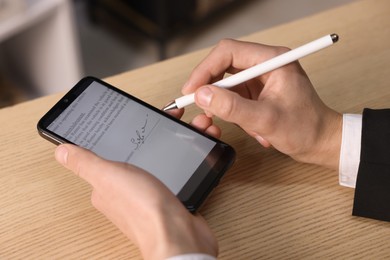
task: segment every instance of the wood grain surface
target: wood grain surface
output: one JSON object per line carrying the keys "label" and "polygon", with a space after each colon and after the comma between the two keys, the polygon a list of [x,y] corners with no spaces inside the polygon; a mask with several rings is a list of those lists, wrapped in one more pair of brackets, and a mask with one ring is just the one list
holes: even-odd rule
{"label": "wood grain surface", "polygon": [[[217,120],[223,131],[222,139],[234,147],[238,155],[235,164],[200,211],[204,216],[217,236],[220,247],[220,259],[390,259],[390,223],[383,222],[351,216],[354,189],[338,186],[338,172],[315,166],[298,163],[272,149],[264,149],[237,127]],[[60,97],[61,93],[0,110],[0,259],[140,259],[139,250],[106,219],[91,206],[89,186],[56,163],[53,154],[55,147],[37,134],[36,124],[39,119]],[[336,45],[303,59],[301,63],[312,80],[321,98],[330,106],[341,112],[360,113],[364,107],[379,108],[390,107],[390,0],[366,0],[360,1],[248,36],[242,39],[275,45],[283,45],[293,48],[329,33],[338,33],[341,39]],[[108,78],[108,82],[158,107],[162,107],[170,100],[180,95],[180,88],[185,82],[194,66],[207,54],[209,49],[196,52]],[[188,121],[199,111],[194,107],[190,107],[183,120]]]}

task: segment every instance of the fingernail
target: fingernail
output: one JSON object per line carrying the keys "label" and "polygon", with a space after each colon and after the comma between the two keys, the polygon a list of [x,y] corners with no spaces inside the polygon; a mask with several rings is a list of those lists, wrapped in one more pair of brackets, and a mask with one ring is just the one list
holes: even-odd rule
{"label": "fingernail", "polygon": [[58,162],[64,165],[67,163],[68,153],[68,152],[67,148],[61,145],[59,146],[58,146],[55,152],[55,157]]}
{"label": "fingernail", "polygon": [[213,95],[213,93],[209,87],[203,87],[198,90],[196,94],[197,100],[200,106],[208,107],[210,105]]}

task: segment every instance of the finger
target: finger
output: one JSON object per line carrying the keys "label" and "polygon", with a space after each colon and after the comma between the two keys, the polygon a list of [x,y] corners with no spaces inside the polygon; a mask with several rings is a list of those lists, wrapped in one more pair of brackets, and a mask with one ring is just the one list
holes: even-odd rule
{"label": "finger", "polygon": [[174,117],[180,119],[183,115],[185,111],[183,107],[182,109],[174,109],[163,111],[168,114],[169,114]]}
{"label": "finger", "polygon": [[99,157],[92,152],[77,146],[69,144],[60,145],[56,148],[55,155],[56,160],[60,163],[65,167],[70,170],[93,186],[95,186],[96,180],[100,173],[105,172],[107,165],[107,161]]}
{"label": "finger", "polygon": [[223,76],[225,72],[236,73],[260,63],[288,50],[286,48],[269,46],[261,44],[255,43],[238,41],[229,39],[226,39],[219,42],[218,44],[200,64],[194,69],[185,85],[183,86],[182,90],[183,94],[187,94],[195,92],[196,89],[203,85],[212,83]]}
{"label": "finger", "polygon": [[212,118],[209,117],[204,114],[200,114],[193,118],[190,124],[197,129],[203,132],[209,127],[213,124]]}
{"label": "finger", "polygon": [[216,125],[212,125],[206,129],[205,132],[206,133],[211,136],[212,136],[216,138],[220,138],[222,134],[222,133],[221,129],[217,126]]}
{"label": "finger", "polygon": [[[231,122],[237,124],[246,131],[251,131],[261,135],[263,131],[268,125],[272,125],[273,120],[275,120],[275,111],[273,111],[261,102],[253,100],[246,99],[231,91],[209,85],[199,89],[195,95],[196,104],[201,108],[218,117],[225,121]],[[267,122],[267,124],[262,124],[262,122]]]}
{"label": "finger", "polygon": [[212,118],[211,118],[205,114],[202,114],[198,115],[192,120],[191,125],[203,132],[207,133],[207,134],[216,138],[220,138],[221,136],[221,130],[218,126],[214,125],[213,126],[213,122]]}

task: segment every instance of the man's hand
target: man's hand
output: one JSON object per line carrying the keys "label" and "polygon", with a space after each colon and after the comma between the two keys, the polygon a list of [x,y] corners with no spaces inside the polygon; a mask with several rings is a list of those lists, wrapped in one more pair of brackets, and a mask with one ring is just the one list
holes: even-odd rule
{"label": "man's hand", "polygon": [[[91,197],[92,204],[101,212],[131,240],[138,246],[145,259],[164,259],[171,256],[189,253],[203,253],[217,257],[218,249],[217,242],[212,232],[203,218],[198,214],[192,215],[168,188],[155,177],[141,169],[129,164],[104,160],[88,150],[69,144],[57,146],[55,154],[57,161],[91,185],[93,189]],[[193,123],[198,129],[219,135],[219,129],[212,125],[211,119],[206,119],[204,114],[195,118]]]}
{"label": "man's hand", "polygon": [[223,40],[211,52],[193,71],[189,79],[182,90],[183,94],[195,93],[195,103],[210,116],[214,115],[226,121],[237,124],[250,135],[257,139],[259,143],[266,147],[272,146],[281,152],[286,154],[299,161],[309,163],[313,163],[338,170],[342,125],[342,116],[325,105],[317,94],[308,77],[298,62],[290,64],[244,83],[228,90],[208,85],[222,78],[225,73],[235,73],[263,62],[289,50],[284,47],[276,47],[232,40]]}

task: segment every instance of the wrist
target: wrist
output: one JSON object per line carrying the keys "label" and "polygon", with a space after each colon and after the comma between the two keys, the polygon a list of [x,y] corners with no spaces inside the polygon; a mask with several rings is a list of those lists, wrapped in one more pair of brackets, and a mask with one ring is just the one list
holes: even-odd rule
{"label": "wrist", "polygon": [[341,145],[342,131],[342,115],[332,109],[330,113],[325,113],[324,118],[318,126],[318,135],[317,140],[314,145],[307,162],[310,163],[326,167],[335,170],[339,169],[339,162]]}

